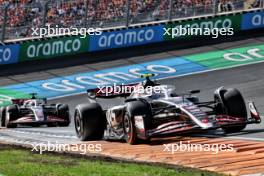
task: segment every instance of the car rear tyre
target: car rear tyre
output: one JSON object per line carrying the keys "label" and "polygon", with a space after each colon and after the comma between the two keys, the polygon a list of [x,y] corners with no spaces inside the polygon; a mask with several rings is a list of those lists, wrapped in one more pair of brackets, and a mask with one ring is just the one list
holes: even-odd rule
{"label": "car rear tyre", "polygon": [[106,120],[105,116],[101,107],[98,103],[91,103],[89,104],[82,104],[77,106],[74,114],[74,118],[75,128],[77,135],[78,138],[83,141],[96,140],[101,140],[103,137],[106,126]]}
{"label": "car rear tyre", "polygon": [[[247,116],[247,112],[246,105],[244,101],[243,97],[239,91],[237,89],[231,88],[232,89],[227,89],[222,95],[224,106],[227,112],[225,113],[230,116],[244,118],[246,122]],[[231,126],[227,127],[223,127],[223,129],[226,133],[230,133],[239,132],[244,129],[246,128],[246,124],[242,124],[242,125]]]}
{"label": "car rear tyre", "polygon": [[125,138],[126,142],[132,145],[137,144],[139,141],[137,137],[137,136],[134,124],[131,117],[130,117],[128,113],[125,113],[123,121],[123,125]]}
{"label": "car rear tyre", "polygon": [[144,130],[147,131],[151,126],[151,108],[148,102],[142,101],[132,101],[127,104],[127,110],[124,116],[123,122],[123,126],[125,138],[126,142],[132,145],[140,143],[142,141],[147,142],[145,141],[150,141],[150,138],[145,136],[145,138],[141,139],[138,138],[137,135],[135,124],[135,116],[142,116],[143,118]]}
{"label": "car rear tyre", "polygon": [[65,120],[64,122],[58,122],[58,126],[62,127],[66,127],[69,126],[70,122],[70,116],[69,109],[68,105],[62,104],[64,105],[59,105],[57,109],[58,117],[59,117]]}

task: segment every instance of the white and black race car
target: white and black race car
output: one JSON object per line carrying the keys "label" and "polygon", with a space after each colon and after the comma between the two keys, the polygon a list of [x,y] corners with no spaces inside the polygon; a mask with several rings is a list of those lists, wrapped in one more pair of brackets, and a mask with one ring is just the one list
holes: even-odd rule
{"label": "white and black race car", "polygon": [[[213,101],[205,102],[200,102],[198,98],[192,95],[199,93],[199,90],[194,90],[184,94],[177,94],[174,86],[168,85],[158,85],[150,80],[147,74],[147,81],[143,84],[133,85],[126,85],[126,89],[130,86],[134,88],[132,93],[112,93],[106,95],[104,91],[98,92],[98,89],[88,90],[88,95],[89,103],[77,105],[74,115],[75,127],[78,137],[82,140],[119,139],[124,139],[130,144],[134,144],[141,140],[148,140],[155,137],[179,135],[185,133],[216,129],[221,128],[227,133],[239,132],[245,128],[248,124],[261,122],[260,116],[253,102],[248,102],[250,114],[250,117],[248,117],[246,105],[240,92],[236,89],[232,88],[226,89],[222,86],[215,91]],[[119,105],[114,105],[108,109],[102,107],[97,101],[101,98],[115,98],[117,97],[124,97],[123,103]],[[141,85],[145,89],[138,89]],[[164,90],[160,92],[154,90]]]}
{"label": "white and black race car", "polygon": [[47,104],[47,100],[45,98],[43,99],[36,98],[36,94],[33,93],[31,99],[12,99],[12,104],[8,106],[0,108],[0,124],[2,127],[13,128],[17,127],[18,124],[23,125],[27,125],[35,127],[42,125],[46,125],[50,127],[59,126],[69,126],[70,122],[70,116],[69,109],[68,105],[64,104]]}

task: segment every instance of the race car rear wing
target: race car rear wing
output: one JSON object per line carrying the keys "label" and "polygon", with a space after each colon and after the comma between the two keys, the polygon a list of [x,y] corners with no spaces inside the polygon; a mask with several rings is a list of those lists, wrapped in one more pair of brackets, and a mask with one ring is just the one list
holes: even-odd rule
{"label": "race car rear wing", "polygon": [[20,106],[24,104],[25,101],[35,99],[42,99],[46,104],[47,102],[47,98],[37,98],[37,93],[32,93],[28,94],[32,97],[28,98],[24,98],[16,99],[11,99],[12,104],[15,104]]}
{"label": "race car rear wing", "polygon": [[138,83],[134,84],[122,85],[106,86],[101,88],[89,89],[87,91],[88,98],[93,99],[99,98],[108,99],[119,97],[126,97],[130,96],[130,95],[134,90],[137,87]]}
{"label": "race car rear wing", "polygon": [[[136,83],[132,84],[123,85],[106,86],[101,88],[89,89],[87,91],[88,97],[91,99],[100,98],[109,99],[119,97],[128,97],[140,84],[139,83]],[[149,87],[151,87],[157,85],[154,81],[150,80],[150,77],[156,76],[155,74],[148,73],[140,75],[140,78],[144,78],[146,79],[144,84],[143,85],[144,88]]]}
{"label": "race car rear wing", "polygon": [[13,99],[11,100],[13,105],[14,104],[21,106],[19,105],[23,105],[23,104],[26,100],[30,100],[28,99]]}

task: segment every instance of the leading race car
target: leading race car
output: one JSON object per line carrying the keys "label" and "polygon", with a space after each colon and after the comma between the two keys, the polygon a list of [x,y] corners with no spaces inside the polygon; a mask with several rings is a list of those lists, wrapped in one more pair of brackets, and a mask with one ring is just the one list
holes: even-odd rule
{"label": "leading race car", "polygon": [[12,105],[0,108],[0,124],[2,127],[13,128],[17,127],[17,124],[34,126],[34,127],[42,125],[46,125],[50,127],[59,126],[69,126],[71,117],[70,119],[69,109],[68,105],[64,104],[47,104],[47,100],[45,98],[43,99],[36,98],[36,94],[33,93],[31,99],[12,99]]}
{"label": "leading race car", "polygon": [[[141,140],[148,140],[154,137],[178,135],[185,133],[201,131],[221,128],[227,133],[239,132],[245,128],[247,124],[256,123],[261,123],[261,118],[253,102],[249,102],[250,117],[248,117],[246,105],[241,94],[237,89],[220,87],[215,91],[213,100],[206,102],[200,102],[198,98],[192,94],[201,92],[197,89],[184,94],[177,94],[174,86],[168,85],[159,85],[149,79],[150,75],[144,75],[148,79],[145,83],[136,85],[118,86],[123,90],[133,87],[132,93],[128,93],[123,91],[115,92],[109,92],[110,89],[100,89],[88,90],[88,97],[89,103],[77,105],[75,112],[74,118],[77,135],[81,140],[120,139],[124,139],[130,144],[135,144]],[[117,97],[125,97],[124,101],[118,105],[113,105],[109,108],[104,108],[98,103],[101,98],[115,98]],[[163,90],[158,92],[154,90]]]}

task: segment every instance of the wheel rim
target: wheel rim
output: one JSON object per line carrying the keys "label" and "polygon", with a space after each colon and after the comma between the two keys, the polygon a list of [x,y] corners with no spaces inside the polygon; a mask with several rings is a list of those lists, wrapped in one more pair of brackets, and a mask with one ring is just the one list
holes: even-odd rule
{"label": "wheel rim", "polygon": [[77,112],[76,111],[75,120],[75,128],[78,135],[81,135],[82,131],[80,114]]}
{"label": "wheel rim", "polygon": [[128,140],[131,138],[131,127],[130,120],[128,116],[129,115],[125,115],[124,120],[124,130]]}

